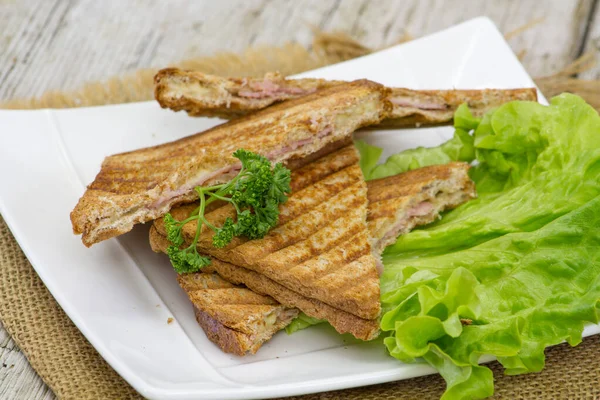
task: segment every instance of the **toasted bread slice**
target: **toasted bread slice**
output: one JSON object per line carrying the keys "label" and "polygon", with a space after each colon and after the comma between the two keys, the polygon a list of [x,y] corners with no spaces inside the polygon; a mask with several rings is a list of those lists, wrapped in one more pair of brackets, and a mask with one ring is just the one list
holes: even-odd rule
{"label": "toasted bread slice", "polygon": [[481,117],[490,110],[510,101],[537,101],[537,88],[501,89],[462,90],[414,90],[403,88],[390,89],[389,99],[392,104],[391,111],[381,123],[380,127],[402,127],[428,125],[440,125],[452,123],[455,110],[465,102],[474,116]]}
{"label": "toasted bread slice", "polygon": [[297,316],[299,311],[295,308],[285,307],[270,297],[261,295],[243,287],[237,286],[225,280],[215,273],[199,273],[178,275],[178,281],[181,287],[185,290],[194,306],[196,318],[210,340],[216,343],[226,352],[238,355],[254,354],[259,348],[277,332],[287,325]]}
{"label": "toasted bread slice", "polygon": [[[255,112],[276,103],[310,94],[345,82],[306,78],[298,79],[287,79],[277,73],[268,73],[262,78],[227,78],[173,68],[160,70],[155,77],[155,98],[163,108],[169,108],[175,111],[185,110],[191,116],[205,116],[229,119]],[[390,127],[405,127],[423,124],[442,124],[452,122],[454,112],[460,104],[467,103],[474,115],[481,116],[486,112],[506,102],[514,100],[537,101],[537,92],[535,88],[516,89],[451,90],[414,90],[402,88],[391,88],[388,96],[393,106],[381,124]]]}
{"label": "toasted bread slice", "polygon": [[[284,305],[288,309],[300,309],[310,316],[327,320],[340,333],[349,333],[362,340],[370,340],[378,336],[379,330],[379,324],[378,319],[364,319],[342,310],[337,309],[321,301],[304,296],[254,271],[213,258],[210,268],[228,281],[240,285],[244,285],[252,291],[262,295],[265,302],[274,300]],[[169,244],[168,240],[153,226],[150,231],[150,241],[153,249],[158,252],[165,252]],[[235,348],[244,348],[246,341],[238,346],[234,346],[230,343],[231,335],[223,339],[211,334],[209,338],[227,352],[232,352],[226,349]],[[199,276],[208,275],[202,272],[190,275]],[[189,291],[187,295],[191,297]]]}
{"label": "toasted bread slice", "polygon": [[345,82],[316,79],[287,80],[278,73],[269,73],[263,78],[225,78],[193,71],[186,71],[175,68],[168,68],[159,71],[155,77],[155,97],[161,106],[176,111],[185,110],[190,116],[199,116],[218,117],[228,119],[236,118],[267,107],[275,103],[314,93],[319,89],[327,88]]}
{"label": "toasted bread slice", "polygon": [[156,219],[170,210],[173,205],[194,200],[198,197],[193,188],[198,185],[224,182],[236,174],[240,167],[237,159],[233,157],[234,151],[241,148],[262,154],[275,162],[282,162],[312,154],[333,143],[349,137],[352,132],[363,126],[379,122],[390,106],[386,98],[387,92],[382,86],[366,80],[362,80],[333,87],[308,96],[302,97],[216,127],[207,131],[166,144],[111,156],[106,158],[99,173],[89,186],[71,214],[74,234],[82,234],[82,242],[87,246],[129,231],[136,224]]}

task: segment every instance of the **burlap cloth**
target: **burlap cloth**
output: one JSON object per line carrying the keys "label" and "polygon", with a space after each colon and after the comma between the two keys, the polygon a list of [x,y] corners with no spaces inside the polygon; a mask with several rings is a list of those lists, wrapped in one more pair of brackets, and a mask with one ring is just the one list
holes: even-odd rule
{"label": "burlap cloth", "polygon": [[[139,398],[138,394],[106,363],[73,324],[48,291],[24,255],[0,216],[0,317],[5,327],[25,354],[33,367],[59,398],[70,399],[86,399]],[[495,375],[496,399],[600,399],[600,335],[585,339],[579,346],[572,348],[565,344],[548,349],[545,369],[541,373],[516,376],[504,376],[498,363],[491,364]],[[370,50],[343,35],[318,33],[310,52],[295,43],[279,48],[254,48],[239,56],[227,54],[181,62],[178,66],[196,69],[209,73],[225,75],[260,75],[268,71],[278,70],[284,74],[292,74],[366,54]],[[0,108],[54,108],[127,102],[151,99],[153,70],[143,70],[126,77],[89,85],[76,92],[67,93],[53,92],[36,99],[17,100],[2,104]],[[295,397],[302,400],[323,399],[437,399],[444,391],[444,381],[437,375],[367,387]],[[547,97],[565,91],[577,92],[598,108],[600,104],[600,84],[596,81],[585,82],[572,78],[572,74],[585,67],[589,59],[584,57],[560,73],[536,80]]]}

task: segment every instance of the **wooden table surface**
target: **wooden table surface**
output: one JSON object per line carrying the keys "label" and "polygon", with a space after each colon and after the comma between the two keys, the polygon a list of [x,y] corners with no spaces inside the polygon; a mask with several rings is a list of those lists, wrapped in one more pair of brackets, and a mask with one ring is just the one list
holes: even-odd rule
{"label": "wooden table surface", "polygon": [[[492,19],[507,37],[510,44],[532,76],[536,77],[552,74],[567,65],[583,53],[600,50],[600,0],[507,0],[499,1],[445,0],[314,0],[298,2],[279,0],[164,1],[156,0],[0,0],[0,100],[38,96],[51,89],[76,89],[86,82],[101,80],[144,67],[160,67],[177,60],[211,54],[221,51],[241,52],[249,46],[262,45],[279,45],[293,40],[309,47],[313,36],[311,26],[327,31],[343,31],[370,47],[376,48],[392,44],[407,34],[417,38],[476,16],[485,15]],[[25,357],[0,324],[0,399],[54,399],[54,395],[29,365]],[[600,65],[582,74],[585,79],[600,78]],[[518,29],[531,22],[536,24],[523,32]]]}

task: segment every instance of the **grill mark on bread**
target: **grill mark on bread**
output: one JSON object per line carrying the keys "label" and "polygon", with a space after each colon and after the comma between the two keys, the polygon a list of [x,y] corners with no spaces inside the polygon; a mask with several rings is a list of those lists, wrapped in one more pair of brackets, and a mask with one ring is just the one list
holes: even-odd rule
{"label": "grill mark on bread", "polygon": [[[371,248],[364,246],[341,246],[337,247],[333,247],[320,255],[309,260],[305,263],[301,263],[292,267],[295,277],[300,281],[305,280],[317,280],[323,277],[334,273],[343,266],[365,255],[369,254]],[[357,234],[352,233],[349,238],[345,238],[343,244],[364,242],[364,231]]]}
{"label": "grill mark on bread", "polygon": [[[298,277],[294,277],[298,288],[305,288],[310,287],[313,297],[320,300],[322,297],[327,299],[322,301],[332,306],[346,311],[365,319],[371,319],[376,318],[379,312],[379,307],[374,305],[374,292],[378,292],[378,278],[370,247],[366,251],[358,252],[363,254],[344,263],[329,263],[330,269],[320,271],[318,275],[303,281]],[[351,289],[359,287],[361,292],[366,293],[366,296],[357,296],[351,293]],[[330,298],[326,295],[332,291],[338,295]],[[307,265],[301,264],[296,266],[296,270]],[[307,268],[305,272],[305,276],[312,272]],[[282,282],[287,287],[292,286],[287,282]],[[352,271],[352,274],[346,274],[344,270]],[[332,286],[331,281],[340,281]],[[376,285],[368,285],[370,280]],[[355,268],[362,267],[360,271]],[[367,289],[367,285],[372,286]]]}
{"label": "grill mark on bread", "polygon": [[288,201],[281,207],[280,218],[280,222],[282,225],[315,208],[334,196],[362,179],[362,174],[358,168],[348,167],[324,177],[323,179],[295,192],[296,196],[291,196]]}
{"label": "grill mark on bread", "polygon": [[[308,208],[306,204],[301,202],[304,195],[312,195],[311,192],[301,191],[293,196],[299,198],[298,202],[291,201],[281,206],[281,213],[288,216],[280,219],[280,224],[269,232],[261,241],[261,248],[252,247],[253,254],[246,253],[241,260],[236,259],[236,262],[245,262],[246,258],[258,259],[303,240],[335,219],[340,218],[346,211],[351,209],[363,200],[358,196],[353,195],[360,183],[353,174],[352,179],[340,186],[332,185],[337,194],[325,202],[319,202]],[[227,217],[231,217],[235,215],[233,206],[227,205],[205,215],[208,221],[217,226],[221,226]],[[232,257],[242,257],[241,253],[248,250],[242,246],[249,241],[235,237],[231,244],[225,247],[225,251],[233,253]],[[211,250],[213,232],[203,225],[199,243],[199,248]],[[186,239],[191,241],[196,231],[196,220],[184,225],[183,232]],[[350,172],[348,168],[325,178],[336,180],[337,173],[346,175]],[[309,221],[320,221],[315,225],[310,226]],[[185,219],[186,215],[181,215],[177,219]],[[288,208],[288,203],[293,209]],[[330,206],[335,203],[335,207]]]}
{"label": "grill mark on bread", "polygon": [[[350,187],[350,194],[342,192],[330,201],[336,205],[326,204],[322,205],[323,211],[314,209],[281,227],[276,228],[260,241],[260,247],[251,241],[246,242],[240,246],[228,248],[224,251],[215,249],[212,245],[204,246],[200,243],[199,248],[225,261],[254,270],[290,288],[299,286],[312,292],[311,296],[335,307],[342,307],[347,311],[363,318],[375,318],[379,312],[379,291],[374,292],[370,303],[357,302],[352,299],[345,299],[345,293],[337,291],[333,296],[331,290],[321,290],[314,281],[308,282],[300,282],[286,272],[290,266],[276,268],[263,260],[275,251],[311,238],[317,230],[343,221],[348,212],[362,203],[363,213],[366,218],[366,189],[363,182],[362,193],[355,195],[356,187]],[[375,259],[370,255],[371,250],[367,234],[360,236],[366,253],[372,260],[371,264],[372,270],[371,279],[378,281],[375,263]],[[366,224],[363,219],[359,226],[366,234]],[[331,264],[332,275],[339,266]],[[282,265],[292,264],[288,258]],[[308,221],[319,221],[311,226]],[[337,243],[333,242],[328,247],[333,247]]]}
{"label": "grill mark on bread", "polygon": [[[328,286],[334,287],[338,290],[345,293],[357,288],[357,282],[363,282],[361,278],[366,277],[371,274],[371,270],[373,266],[372,261],[371,253],[369,252],[360,256],[345,263],[338,263],[331,271],[327,271],[327,273],[315,279],[315,284],[319,287],[327,287],[323,283],[328,283]],[[354,305],[355,301],[350,302],[343,302],[346,308]],[[365,284],[369,284],[369,280],[365,279]],[[358,290],[364,291],[363,287]],[[343,280],[338,278],[344,276]],[[356,303],[361,304],[361,300]]]}
{"label": "grill mark on bread", "polygon": [[[350,333],[361,340],[370,340],[376,337],[379,331],[379,324],[377,319],[364,319],[342,310],[337,309],[318,300],[307,297],[283,286],[268,278],[251,270],[218,260],[214,258],[208,270],[215,271],[226,280],[236,284],[243,284],[254,292],[272,297],[278,302],[288,307],[297,307],[311,317],[328,320],[339,333]],[[165,252],[168,242],[166,238],[160,235],[154,226],[150,230],[151,243],[154,251]],[[221,345],[230,344],[230,340],[221,339],[206,329],[211,327],[206,325],[206,321],[199,321],[204,330],[212,341]],[[197,275],[204,275],[204,273],[197,273]],[[241,355],[244,353],[235,353]]]}
{"label": "grill mark on bread", "polygon": [[328,155],[292,172],[292,179],[291,184],[292,194],[300,190],[315,183],[323,180],[332,174],[352,166],[358,161],[359,157],[353,146],[346,146],[340,150]]}
{"label": "grill mark on bread", "polygon": [[340,333],[351,333],[357,338],[365,340],[370,340],[376,337],[379,331],[379,324],[377,319],[364,319],[343,310],[336,309],[321,301],[304,296],[254,271],[218,260],[214,260],[214,266],[218,273],[225,278],[233,282],[242,283],[258,293],[268,293],[279,302],[287,306],[299,308],[308,315],[315,318],[328,320],[335,329]]}
{"label": "grill mark on bread", "polygon": [[[320,291],[315,283],[319,278],[328,274],[335,274],[337,270],[342,265],[341,261],[348,263],[361,255],[370,254],[370,246],[365,246],[358,252],[353,251],[352,244],[348,239],[357,237],[351,229],[345,230],[342,234],[331,238],[319,245],[314,243],[332,231],[331,227],[327,226],[305,240],[296,243],[257,261],[253,264],[260,268],[253,268],[268,276],[278,275],[278,282],[290,287],[312,289],[319,293],[323,301],[335,305],[335,299],[324,300],[328,297],[326,291]],[[312,262],[317,257],[323,266],[323,260],[330,258],[329,252],[338,247],[343,247],[348,256],[335,262],[327,263],[329,270],[317,269],[319,265]],[[357,230],[363,228],[357,224]],[[362,243],[368,243],[366,238]],[[333,223],[339,223],[340,219]],[[306,273],[302,274],[303,269]]]}
{"label": "grill mark on bread", "polygon": [[[347,186],[334,187],[329,181],[339,179],[348,179],[347,185],[362,178],[362,173],[355,165],[358,160],[358,156],[353,146],[347,146],[336,151],[311,164],[293,171],[291,183],[293,196],[284,204],[280,206],[280,214],[279,225],[296,217],[316,206],[306,207],[307,203],[311,202],[315,203],[313,196],[327,197],[331,192],[337,192]],[[180,206],[171,210],[173,217],[178,220],[184,220],[197,207],[197,203]],[[218,225],[224,222],[225,216],[217,218],[218,213],[224,210],[210,210],[206,215],[210,222]],[[184,229],[184,233],[195,234],[196,227],[194,222],[189,222]],[[157,218],[155,224],[161,234],[166,235],[162,218]],[[229,208],[228,216],[232,216],[233,209]],[[232,207],[229,204],[223,207]],[[212,203],[209,207],[217,204]],[[353,170],[348,170],[349,166]]]}
{"label": "grill mark on bread", "polygon": [[318,206],[286,223],[271,230],[261,241],[261,246],[259,247],[250,242],[231,250],[231,258],[233,262],[248,265],[274,252],[299,242],[308,238],[319,230],[329,225],[334,221],[344,216],[344,213],[365,201],[354,194],[360,182],[344,189],[334,196],[328,202],[319,204]]}
{"label": "grill mark on bread", "polygon": [[368,215],[367,220],[369,222],[372,220],[379,219],[383,217],[392,217],[397,215],[399,209],[408,203],[409,203],[410,199],[402,197],[396,197],[372,203],[377,206],[372,208]]}
{"label": "grill mark on bread", "polygon": [[352,228],[358,230],[362,227],[360,223],[355,223],[343,230],[341,234],[336,234],[337,231],[345,221],[338,219],[331,224],[320,229],[307,238],[298,242],[288,245],[268,255],[257,262],[263,268],[277,269],[281,271],[290,270],[310,259],[327,252],[339,245],[345,244],[348,238],[354,236],[354,232]]}

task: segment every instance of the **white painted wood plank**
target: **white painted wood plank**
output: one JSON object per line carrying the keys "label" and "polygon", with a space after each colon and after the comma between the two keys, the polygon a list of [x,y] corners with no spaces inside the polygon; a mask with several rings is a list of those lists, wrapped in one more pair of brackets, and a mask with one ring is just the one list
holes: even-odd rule
{"label": "white painted wood plank", "polygon": [[8,333],[4,328],[1,322],[0,323],[0,349],[4,349],[11,350],[18,349],[18,348]]}
{"label": "white painted wood plank", "polygon": [[[541,23],[508,41],[516,53],[527,50],[523,62],[531,75],[538,76],[549,74],[563,67],[575,57],[584,31],[584,23],[592,1],[544,1],[542,7],[539,1],[491,1],[449,0],[444,1],[430,0],[406,2],[391,2],[369,1],[359,21],[353,21],[348,10],[337,13],[325,27],[326,30],[342,28],[344,31],[354,33],[358,39],[369,46],[391,45],[406,32],[418,37],[449,27],[467,19],[482,15],[489,17],[499,28],[501,32],[508,33],[535,20],[544,19]],[[353,2],[356,7],[360,7],[360,2]],[[382,4],[375,8],[373,4]],[[380,26],[384,28],[374,28]]]}
{"label": "white painted wood plank", "polygon": [[52,392],[45,384],[29,364],[23,353],[22,353],[0,323],[0,399],[21,399],[54,400],[56,397]]}
{"label": "white painted wood plank", "polygon": [[585,45],[584,52],[591,52],[594,54],[596,61],[596,65],[591,69],[580,74],[579,78],[588,79],[600,80],[600,1],[598,1],[595,10],[594,14],[590,19],[589,32],[587,36]]}
{"label": "white painted wood plank", "polygon": [[5,39],[0,42],[0,83],[0,100],[37,96],[50,89],[73,90],[89,80],[100,80],[142,67],[161,67],[179,59],[212,54],[222,50],[240,52],[252,44],[281,44],[293,40],[309,46],[312,39],[311,24],[328,31],[338,30],[349,33],[371,47],[380,47],[392,44],[407,31],[416,37],[439,30],[478,15],[488,15],[503,32],[508,32],[534,19],[545,18],[541,24],[512,39],[510,43],[517,53],[527,48],[524,63],[532,75],[546,75],[566,65],[575,56],[583,31],[582,25],[592,0],[547,0],[541,8],[537,0],[510,1],[432,0],[417,1],[370,0],[308,0],[301,2],[274,0],[220,1],[216,2],[175,0],[167,2],[159,1],[81,0],[49,2],[41,0],[0,1],[0,24],[11,28],[1,30]]}

